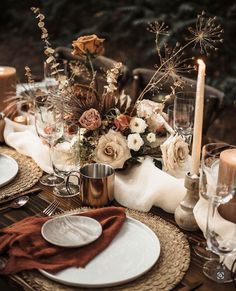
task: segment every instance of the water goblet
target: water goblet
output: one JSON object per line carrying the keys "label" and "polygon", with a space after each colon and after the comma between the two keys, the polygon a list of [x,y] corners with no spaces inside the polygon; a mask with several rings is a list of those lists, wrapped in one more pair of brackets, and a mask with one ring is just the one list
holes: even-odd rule
{"label": "water goblet", "polygon": [[195,97],[195,93],[189,92],[185,92],[181,93],[177,93],[174,100],[174,104],[173,117],[174,128],[185,140],[189,145],[191,144],[193,131],[194,117]]}
{"label": "water goblet", "polygon": [[[220,260],[211,260],[206,262],[203,267],[203,273],[209,278],[219,283],[227,283],[233,281],[232,273],[230,269],[231,262],[228,260],[226,265],[226,260],[231,254],[236,253],[236,224],[235,220],[236,206],[235,197],[234,199],[235,191],[235,185],[231,184],[231,185],[217,186],[209,200],[208,221],[207,236],[206,234],[208,248],[214,253],[219,256],[220,256]],[[226,211],[230,205],[230,210],[233,214],[232,219],[234,220],[230,221],[223,216],[224,220],[220,215],[220,208],[226,206]]]}
{"label": "water goblet", "polygon": [[35,109],[35,125],[38,136],[45,140],[49,145],[49,152],[50,164],[53,170],[53,173],[45,175],[40,178],[40,182],[44,185],[49,186],[53,186],[61,184],[63,182],[63,178],[55,175],[53,162],[52,161],[52,148],[56,140],[57,140],[62,136],[63,132],[63,124],[61,108],[60,103],[60,96],[51,95],[49,94],[46,95],[36,96],[34,101]]}
{"label": "water goblet", "polygon": [[[53,152],[52,156],[56,174],[64,178],[64,180],[71,171],[78,171],[80,167],[80,129],[78,125],[73,123],[69,121],[64,120],[64,133],[62,137],[57,141],[53,148]],[[69,197],[77,195],[79,193],[79,189],[78,185],[74,185],[71,181],[70,183],[70,187],[72,194],[68,192],[65,183],[55,187],[53,191],[54,195],[62,197]]]}
{"label": "water goblet", "polygon": [[[201,165],[200,174],[199,193],[200,197],[208,201],[217,185],[219,168],[220,154],[225,150],[235,148],[235,147],[226,143],[210,143],[203,146],[202,150]],[[198,247],[198,245],[193,248],[195,252],[198,256],[203,258],[206,260],[211,260],[217,258],[212,252],[208,250],[206,242],[202,242]],[[206,222],[205,231],[204,235],[207,239],[208,228],[207,219]]]}

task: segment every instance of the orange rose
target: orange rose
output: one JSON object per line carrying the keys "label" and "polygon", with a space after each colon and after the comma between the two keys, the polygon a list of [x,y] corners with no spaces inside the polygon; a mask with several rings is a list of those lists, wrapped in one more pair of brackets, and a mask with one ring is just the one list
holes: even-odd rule
{"label": "orange rose", "polygon": [[122,114],[118,116],[117,119],[114,120],[114,123],[117,129],[117,130],[124,131],[124,130],[129,128],[129,126],[131,118],[130,116],[123,114]]}
{"label": "orange rose", "polygon": [[82,36],[77,39],[78,40],[73,41],[73,43],[72,45],[74,49],[72,53],[74,55],[83,56],[87,54],[87,53],[92,54],[100,55],[103,54],[104,50],[103,43],[104,39],[101,39],[96,36],[98,35],[92,34],[94,35]]}

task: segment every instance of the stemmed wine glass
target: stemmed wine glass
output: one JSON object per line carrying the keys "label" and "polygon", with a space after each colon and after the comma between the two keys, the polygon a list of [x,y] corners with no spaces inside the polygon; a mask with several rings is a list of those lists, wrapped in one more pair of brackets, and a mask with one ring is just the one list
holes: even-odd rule
{"label": "stemmed wine glass", "polygon": [[[55,166],[55,171],[57,174],[65,179],[71,171],[78,171],[80,167],[80,127],[72,121],[64,119],[64,131],[63,135],[55,144],[53,148],[53,162]],[[53,192],[56,196],[65,197],[70,197],[79,194],[79,189],[78,185],[71,183],[70,188],[73,194],[69,194],[66,187],[64,183],[54,188]]]}
{"label": "stemmed wine glass", "polygon": [[195,97],[195,93],[189,92],[180,92],[182,93],[177,93],[174,100],[174,110],[173,114],[174,128],[185,140],[189,145],[191,144],[193,131],[194,117]]}
{"label": "stemmed wine glass", "polygon": [[211,260],[206,262],[203,267],[203,273],[209,278],[217,282],[222,283],[227,283],[233,281],[231,270],[231,263],[226,264],[226,260],[232,253],[236,254],[236,222],[235,218],[236,212],[236,202],[234,196],[236,191],[234,184],[225,185],[220,184],[216,188],[212,193],[212,195],[209,200],[208,218],[207,222],[208,226],[207,231],[207,245],[209,249],[221,258],[218,260]]}
{"label": "stemmed wine glass", "polygon": [[231,181],[225,185],[220,178],[219,171],[220,159],[220,155],[226,150],[231,149],[235,149],[236,147],[225,143],[210,143],[203,146],[202,153],[199,190],[201,198],[205,199],[209,206],[206,222],[205,229],[205,237],[208,243],[205,244],[206,249],[205,252],[195,246],[194,250],[196,254],[205,259],[209,260],[204,266],[203,270],[205,275],[214,280],[217,280],[217,277],[215,273],[218,269],[223,270],[225,268],[219,264],[219,261],[216,255],[221,255],[220,253],[215,251],[212,254],[212,249],[209,245],[209,240],[214,232],[211,227],[215,224],[211,221],[215,220],[215,216],[217,205],[225,203],[231,198],[233,193],[233,189]]}
{"label": "stemmed wine glass", "polygon": [[[216,187],[218,176],[219,163],[220,155],[224,150],[233,148],[235,147],[226,143],[210,143],[203,146],[202,150],[201,165],[200,174],[199,195],[207,202],[212,194],[212,187]],[[194,246],[194,252],[200,257],[206,260],[211,260],[217,258],[212,252],[208,250],[206,242],[204,242],[199,245]],[[205,233],[205,239],[208,231],[208,226],[206,218]]]}
{"label": "stemmed wine glass", "polygon": [[61,96],[57,95],[53,95],[49,93],[44,95],[36,96],[34,101],[35,109],[35,124],[36,130],[39,136],[46,141],[49,145],[49,149],[50,163],[53,169],[53,173],[41,177],[40,182],[44,185],[51,186],[55,186],[60,184],[63,182],[63,178],[59,177],[60,176],[55,175],[53,162],[52,161],[52,148],[54,144],[63,134],[62,106],[60,106],[61,102]]}

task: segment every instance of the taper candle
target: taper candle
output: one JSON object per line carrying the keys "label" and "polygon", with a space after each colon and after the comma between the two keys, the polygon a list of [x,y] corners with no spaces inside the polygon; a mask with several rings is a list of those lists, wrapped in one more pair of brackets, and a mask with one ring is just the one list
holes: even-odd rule
{"label": "taper candle", "polygon": [[192,175],[199,175],[200,157],[201,152],[202,134],[203,119],[204,99],[204,95],[205,77],[205,73],[206,67],[204,62],[200,59],[199,58],[197,62],[199,66],[198,71],[197,83],[196,92],[195,108],[194,125],[193,134],[192,155],[192,159],[190,173]]}

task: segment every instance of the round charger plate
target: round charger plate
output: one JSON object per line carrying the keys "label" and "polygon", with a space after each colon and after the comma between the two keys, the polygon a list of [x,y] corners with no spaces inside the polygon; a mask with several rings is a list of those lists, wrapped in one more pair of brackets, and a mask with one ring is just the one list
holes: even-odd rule
{"label": "round charger plate", "polygon": [[[149,271],[136,279],[120,286],[113,286],[111,290],[119,291],[143,291],[158,290],[167,291],[171,290],[181,281],[189,267],[190,261],[190,250],[188,241],[186,237],[177,227],[157,216],[149,213],[144,213],[129,209],[127,212],[128,215],[144,223],[154,231],[160,240],[161,247],[161,251],[159,259]],[[34,290],[39,291],[71,291],[80,290],[86,291],[89,289],[82,287],[74,287],[59,283],[46,277],[36,270],[31,270],[20,273],[20,279],[25,281],[25,283],[33,287]],[[74,215],[78,214],[82,211],[88,211],[89,208],[83,207],[66,212]],[[103,286],[102,291],[110,291],[111,288]],[[139,255],[142,255],[143,249],[140,249]]]}
{"label": "round charger plate", "polygon": [[37,183],[40,177],[42,176],[43,172],[31,158],[19,153],[13,149],[5,146],[0,146],[0,153],[7,155],[14,159],[17,163],[19,167],[18,173],[13,180],[4,186],[0,188],[0,204],[21,196],[23,192],[28,190]]}
{"label": "round charger plate", "polygon": [[0,154],[0,187],[1,187],[7,184],[15,178],[17,174],[19,169],[18,164],[15,159],[5,154]]}
{"label": "round charger plate", "polygon": [[86,245],[92,242],[98,238],[102,233],[102,227],[100,223],[96,220],[89,217],[65,215],[63,216],[54,218],[44,223],[41,229],[41,233],[45,240],[55,245],[63,247],[78,247]]}
{"label": "round charger plate", "polygon": [[51,279],[64,284],[72,286],[82,287],[97,288],[115,286],[131,281],[145,273],[155,264],[160,254],[160,242],[156,235],[149,227],[137,220],[129,217],[128,216],[120,231],[108,247],[91,261],[85,268],[81,268],[71,267],[54,274],[43,270],[39,270],[42,274]]}

